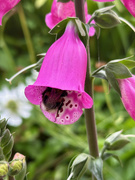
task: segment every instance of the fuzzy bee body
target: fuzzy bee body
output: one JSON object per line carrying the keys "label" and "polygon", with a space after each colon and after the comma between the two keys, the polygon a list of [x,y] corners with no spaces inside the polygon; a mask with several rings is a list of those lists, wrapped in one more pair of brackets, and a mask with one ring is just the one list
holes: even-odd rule
{"label": "fuzzy bee body", "polygon": [[43,104],[45,105],[46,109],[46,111],[51,111],[57,109],[57,111],[55,119],[58,117],[59,112],[64,104],[64,97],[68,95],[66,91],[67,90],[62,90],[54,88],[47,87],[45,91],[43,92],[42,96]]}

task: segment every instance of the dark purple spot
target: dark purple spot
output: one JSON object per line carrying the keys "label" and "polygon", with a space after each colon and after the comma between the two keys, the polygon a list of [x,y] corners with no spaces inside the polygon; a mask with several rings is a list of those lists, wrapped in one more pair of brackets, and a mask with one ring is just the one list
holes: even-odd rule
{"label": "dark purple spot", "polygon": [[62,122],[64,122],[63,118],[61,121]]}
{"label": "dark purple spot", "polygon": [[70,105],[71,100],[69,100],[66,104],[67,107],[69,103]]}
{"label": "dark purple spot", "polygon": [[70,107],[71,108],[74,106],[71,104]]}
{"label": "dark purple spot", "polygon": [[78,97],[82,96],[80,95],[82,94],[78,94]]}
{"label": "dark purple spot", "polygon": [[76,107],[79,105],[75,104],[75,108]]}
{"label": "dark purple spot", "polygon": [[70,117],[66,116],[66,120],[67,119]]}
{"label": "dark purple spot", "polygon": [[60,113],[63,112],[63,108],[61,108],[60,111]]}

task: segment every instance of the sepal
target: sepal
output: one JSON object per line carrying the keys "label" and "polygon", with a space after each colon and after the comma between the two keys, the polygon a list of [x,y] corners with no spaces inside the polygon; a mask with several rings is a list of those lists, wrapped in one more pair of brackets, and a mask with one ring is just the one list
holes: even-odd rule
{"label": "sepal", "polygon": [[69,17],[69,18],[63,20],[57,24],[54,28],[49,31],[49,33],[53,35],[57,35],[57,37],[63,36],[62,35],[64,32],[67,25],[70,21],[75,25],[79,34],[80,39],[81,39],[85,46],[87,45],[87,41],[89,36],[88,35],[88,30],[87,25],[86,25],[82,22],[78,19],[80,18]]}
{"label": "sepal", "polygon": [[89,164],[91,158],[90,155],[83,153],[79,155],[74,159],[74,160],[71,166],[71,170],[69,176],[70,177],[71,175],[71,178],[67,178],[70,179],[75,179],[77,178],[79,180],[83,175],[88,168],[88,164]]}
{"label": "sepal", "polygon": [[121,166],[122,166],[122,163],[119,157],[120,156],[118,156],[115,154],[107,152],[105,152],[102,157],[103,161],[104,161],[110,158],[111,157],[118,161]]}
{"label": "sepal", "polygon": [[95,176],[97,180],[103,180],[103,160],[100,158],[91,158],[91,161],[89,161],[88,170]]}

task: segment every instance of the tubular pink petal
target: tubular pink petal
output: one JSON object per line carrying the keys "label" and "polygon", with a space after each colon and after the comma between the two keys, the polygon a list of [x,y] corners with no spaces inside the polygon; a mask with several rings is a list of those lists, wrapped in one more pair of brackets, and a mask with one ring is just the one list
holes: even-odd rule
{"label": "tubular pink petal", "polygon": [[15,6],[21,1],[19,0],[0,0],[0,25],[2,25],[2,20],[3,16]]}
{"label": "tubular pink petal", "polygon": [[121,92],[122,97],[121,98],[122,101],[125,108],[131,117],[135,120],[135,77],[134,74],[131,78],[123,79],[119,79],[118,81]]}
{"label": "tubular pink petal", "polygon": [[133,0],[121,0],[124,5],[131,14],[135,17],[135,1]]}
{"label": "tubular pink petal", "polygon": [[[51,11],[50,13],[46,15],[45,20],[46,23],[49,28],[52,29],[56,24],[65,19],[68,17],[75,17],[76,15],[75,16],[75,11],[74,2],[72,1],[66,2],[68,3],[57,2],[57,0],[53,0],[52,7],[51,6]],[[85,1],[85,11],[86,23],[90,20],[91,16],[91,15],[88,14],[87,9],[87,4]],[[94,28],[90,28],[89,35],[92,36],[95,34],[95,30]],[[96,22],[92,21],[93,24]]]}
{"label": "tubular pink petal", "polygon": [[[41,109],[44,114],[49,120],[59,124],[70,124],[78,120],[82,113],[83,113],[82,108],[91,108],[93,104],[93,100],[84,90],[85,79],[86,73],[87,59],[87,55],[85,47],[79,38],[74,25],[69,23],[66,29],[64,34],[51,46],[47,52],[43,62],[37,79],[33,85],[27,86],[25,90],[25,94],[28,100],[33,104],[40,105]],[[47,108],[43,102],[43,93],[47,88],[47,86],[59,92],[63,91],[64,93],[66,90],[66,95],[62,96],[62,102],[61,107],[58,112],[58,108],[48,111]]]}

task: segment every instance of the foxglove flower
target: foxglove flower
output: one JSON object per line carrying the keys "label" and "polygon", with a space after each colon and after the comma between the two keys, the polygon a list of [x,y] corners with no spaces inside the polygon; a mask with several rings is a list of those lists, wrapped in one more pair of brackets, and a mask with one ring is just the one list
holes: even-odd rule
{"label": "foxglove flower", "polygon": [[[76,15],[75,16],[75,11],[74,2],[70,0],[70,1],[66,3],[58,2],[56,1],[58,0],[53,0],[52,7],[51,6],[51,11],[50,13],[46,15],[45,20],[46,23],[49,28],[52,29],[56,24],[65,19],[68,17],[75,17]],[[90,20],[91,16],[91,15],[88,14],[87,9],[87,4],[85,1],[85,13],[86,23]],[[92,26],[89,31],[89,35],[92,36],[95,34],[95,30]],[[94,24],[94,21],[91,22]]]}
{"label": "foxglove flower", "polygon": [[133,75],[132,77],[124,79],[119,79],[118,81],[121,93],[121,99],[125,108],[131,117],[135,120],[135,76]]}
{"label": "foxglove flower", "polygon": [[81,40],[79,38],[77,33],[76,28],[70,21],[63,35],[56,41],[52,45],[47,52],[43,62],[37,79],[33,85],[30,85],[25,88],[25,94],[29,101],[35,105],[39,105],[44,115],[51,121],[58,124],[71,124],[78,120],[80,116],[81,116],[83,112],[82,108],[91,108],[93,104],[93,100],[84,90],[85,79],[86,73],[87,59],[87,55],[85,47]]}
{"label": "foxglove flower", "polygon": [[[135,0],[121,0],[121,1],[130,13],[135,17]],[[93,1],[104,2],[110,2],[115,0],[95,0]]]}
{"label": "foxglove flower", "polygon": [[0,25],[2,25],[2,20],[3,16],[15,6],[21,1],[19,0],[0,0]]}

